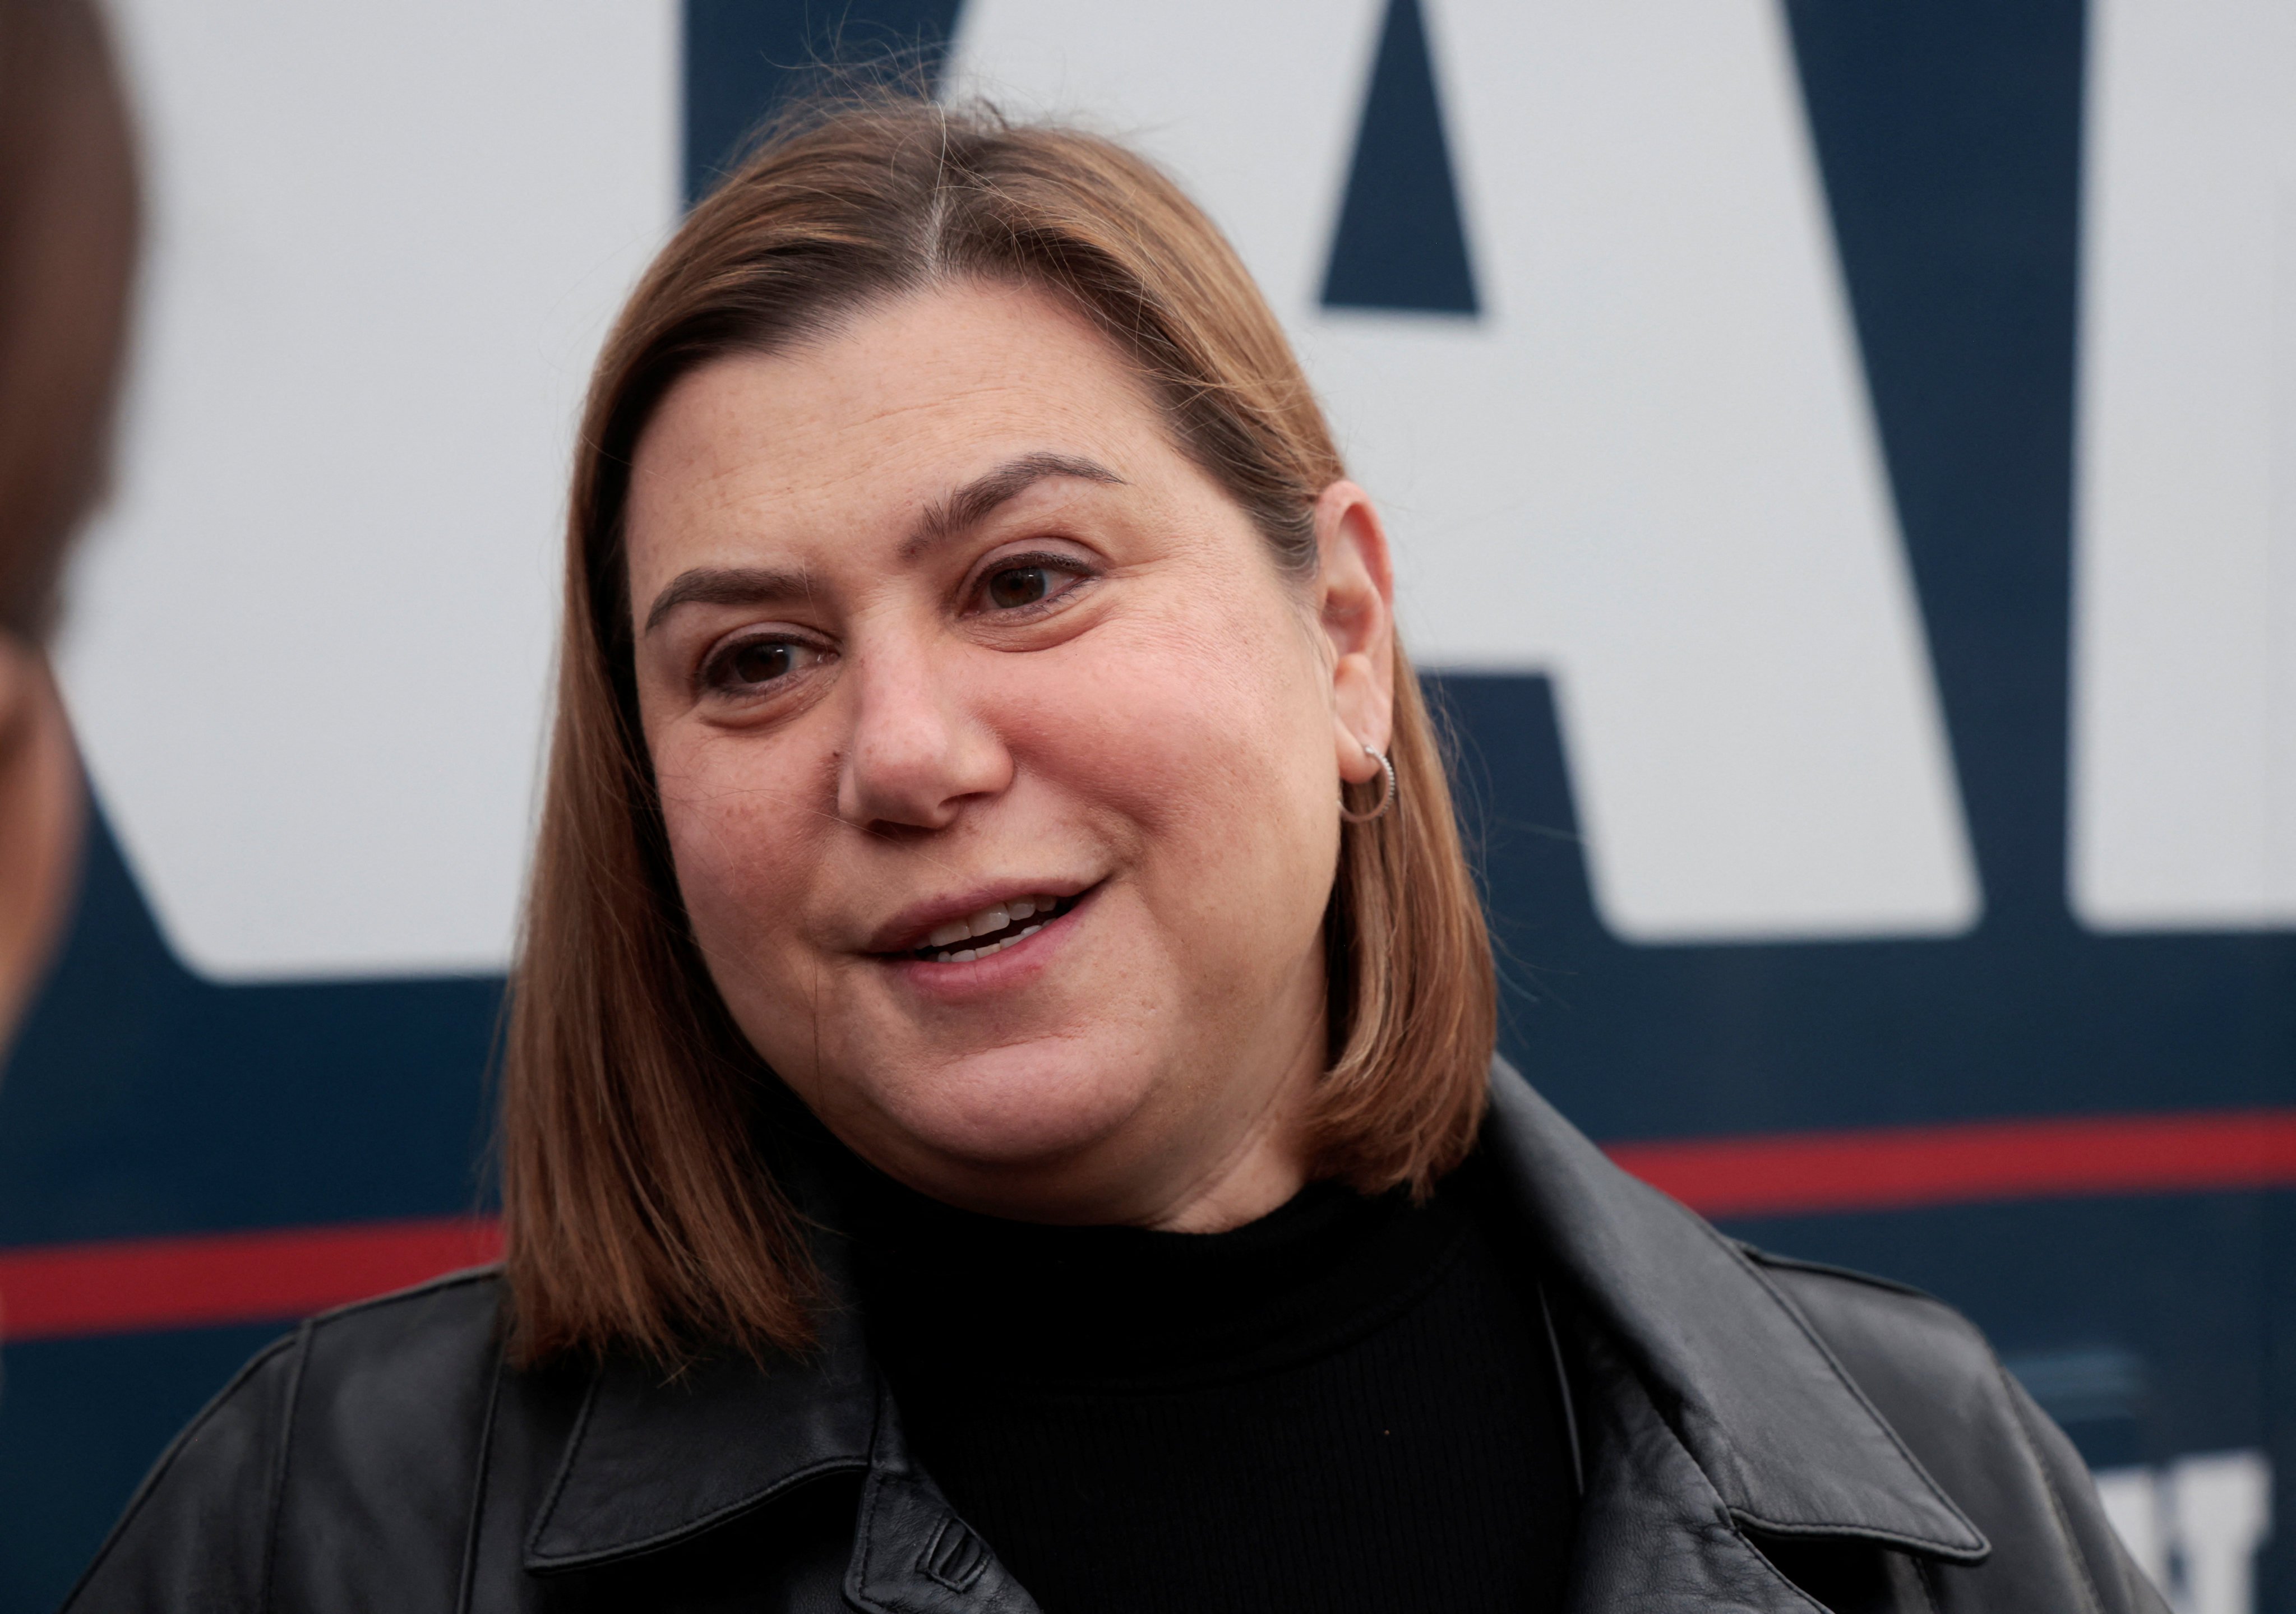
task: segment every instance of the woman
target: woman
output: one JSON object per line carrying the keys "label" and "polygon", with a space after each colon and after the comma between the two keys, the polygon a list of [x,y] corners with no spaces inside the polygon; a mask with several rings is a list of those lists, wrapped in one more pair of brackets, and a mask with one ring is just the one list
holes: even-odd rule
{"label": "woman", "polygon": [[1915,1293],[1747,1252],[1613,1167],[1493,1057],[1493,971],[1427,714],[1393,631],[1388,547],[1267,308],[1215,229],[1147,164],[1096,138],[904,102],[818,111],[773,136],[689,221],[636,293],[601,362],[579,441],[557,728],[504,1076],[506,1264],[318,1320],[257,1360],[167,1456],[78,1594],[78,1609],[1499,1610],[2158,1610],[2112,1538],[2077,1459],[1955,1314]]}

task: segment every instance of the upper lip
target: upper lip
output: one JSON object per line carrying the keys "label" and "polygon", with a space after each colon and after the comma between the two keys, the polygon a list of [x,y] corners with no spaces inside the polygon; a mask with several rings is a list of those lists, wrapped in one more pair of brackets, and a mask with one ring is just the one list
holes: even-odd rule
{"label": "upper lip", "polygon": [[1017,899],[1046,896],[1063,900],[1090,889],[1096,881],[1048,878],[1001,880],[956,895],[923,900],[907,906],[873,932],[864,946],[872,954],[898,954],[922,947],[933,929],[950,921],[967,918],[986,908]]}

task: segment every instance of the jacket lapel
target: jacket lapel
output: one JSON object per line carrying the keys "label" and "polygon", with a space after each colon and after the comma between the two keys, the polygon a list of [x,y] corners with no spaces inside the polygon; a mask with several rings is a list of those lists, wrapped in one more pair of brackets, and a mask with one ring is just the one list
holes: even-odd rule
{"label": "jacket lapel", "polygon": [[[1694,1515],[1707,1496],[1702,1530],[1732,1524],[1774,1534],[1850,1536],[1953,1562],[1978,1562],[1990,1552],[1985,1538],[1934,1483],[1793,1309],[1734,1245],[1676,1202],[1619,1169],[1503,1061],[1495,1060],[1486,1139],[1522,1212],[1598,1334],[1616,1341],[1626,1381],[1636,1382],[1658,1424],[1653,1429],[1628,1415],[1624,1454],[1652,1483],[1665,1477],[1674,1500]],[[1664,1454],[1670,1440],[1688,1466]]]}
{"label": "jacket lapel", "polygon": [[870,1477],[862,1493],[856,1548],[844,1585],[849,1602],[873,1614],[1038,1614],[1037,1604],[910,1457],[889,1392],[882,1398]]}
{"label": "jacket lapel", "polygon": [[1743,1610],[1750,1614],[1811,1614],[1814,1603],[1785,1579],[1738,1529],[1729,1510],[1669,1426],[1613,1344],[1591,1333],[1581,1337],[1580,1364],[1596,1393],[1578,1397],[1588,1429],[1590,1454],[1566,1607],[1573,1614],[1715,1614],[1720,1610]]}

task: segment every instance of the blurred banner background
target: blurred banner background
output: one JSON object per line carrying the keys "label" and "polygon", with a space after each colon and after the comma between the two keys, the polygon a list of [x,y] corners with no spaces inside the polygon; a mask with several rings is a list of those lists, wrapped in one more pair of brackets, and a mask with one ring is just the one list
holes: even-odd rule
{"label": "blurred banner background", "polygon": [[317,8],[276,0],[114,0],[152,172],[154,226],[119,494],[73,577],[61,663],[97,802],[75,922],[0,1087],[0,1610],[52,1606],[173,1430],[294,1315],[486,1257],[488,1061],[539,758],[567,447],[589,358],[635,274],[804,62],[914,47],[944,89],[1085,118],[1165,160],[1228,228],[1286,320],[1398,538],[1406,630],[1454,719],[1507,980],[1505,1048],[1566,1112],[1641,1171],[1751,1240],[1929,1287],[1971,1312],[2101,1473],[2123,1533],[2189,1614],[2296,1609],[2296,1526],[2272,1480],[2296,1470],[2296,15],[2256,0],[1199,0],[424,1]]}

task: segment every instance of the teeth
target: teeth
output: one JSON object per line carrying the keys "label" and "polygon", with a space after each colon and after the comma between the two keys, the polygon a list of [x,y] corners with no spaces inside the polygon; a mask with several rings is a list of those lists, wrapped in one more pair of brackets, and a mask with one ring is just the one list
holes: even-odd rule
{"label": "teeth", "polygon": [[989,906],[964,920],[947,922],[931,931],[923,946],[933,951],[932,963],[963,963],[985,958],[1044,928],[1041,922],[1012,931],[982,946],[953,950],[955,944],[1006,930],[1040,914],[1049,918],[1060,899],[1046,895]]}

